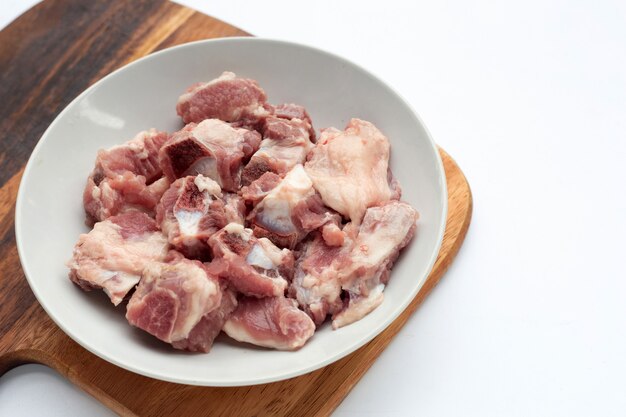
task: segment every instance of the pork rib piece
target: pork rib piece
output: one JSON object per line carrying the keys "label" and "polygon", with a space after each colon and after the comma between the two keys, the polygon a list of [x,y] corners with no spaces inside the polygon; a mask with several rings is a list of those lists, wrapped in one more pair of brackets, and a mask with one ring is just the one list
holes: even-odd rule
{"label": "pork rib piece", "polygon": [[139,282],[141,274],[145,266],[150,262],[163,260],[167,253],[167,240],[158,229],[154,220],[145,214],[137,211],[133,211],[110,217],[105,221],[97,223],[89,233],[80,235],[79,239],[74,249],[72,258],[67,264],[70,269],[69,278],[86,291],[102,288],[109,297],[114,305],[118,305],[130,290]]}
{"label": "pork rib piece", "polygon": [[[313,188],[313,184],[302,165],[297,164],[287,174],[274,188],[270,190],[254,208],[248,217],[256,237],[268,237],[276,245],[292,249],[310,232],[330,222],[340,223],[340,216],[336,213],[324,206],[322,201]],[[257,181],[274,178],[266,174]],[[244,194],[250,198],[250,194],[247,189]],[[254,182],[249,188],[255,188]]]}
{"label": "pork rib piece", "polygon": [[409,242],[415,233],[416,223],[419,216],[416,210],[406,203],[393,200],[383,205],[367,209],[363,220],[349,252],[345,252],[334,261],[333,267],[337,272],[337,276],[343,290],[347,293],[342,311],[333,314],[332,327],[336,329],[359,320],[380,305],[383,300],[383,290],[389,279],[392,266],[401,251]]}
{"label": "pork rib piece", "polygon": [[245,207],[242,199],[235,194],[228,193],[222,194],[220,187],[215,181],[202,175],[189,176],[176,180],[165,193],[156,208],[156,219],[162,230],[166,235],[170,244],[177,250],[187,257],[204,259],[208,258],[210,252],[207,243],[207,239],[230,222],[244,223]]}
{"label": "pork rib piece", "polygon": [[312,320],[305,313],[298,309],[295,300],[280,297],[257,298],[244,298],[240,300],[237,308],[225,323],[223,330],[230,337],[241,342],[245,342],[260,346],[282,350],[294,350],[302,347],[315,331],[315,326]]}
{"label": "pork rib piece", "polygon": [[360,226],[350,223],[341,230],[343,242],[340,246],[330,246],[322,233],[315,233],[312,239],[305,241],[301,246],[294,277],[289,289],[289,295],[297,300],[299,304],[312,318],[316,325],[320,325],[330,313],[333,319],[332,325],[335,329],[349,324],[362,318],[383,302],[383,290],[389,279],[391,269],[401,249],[405,247],[414,235],[418,213],[406,203],[393,200],[383,205],[367,209],[363,222]]}
{"label": "pork rib piece", "polygon": [[128,303],[126,317],[130,324],[143,330],[163,341],[171,344],[176,348],[192,351],[209,352],[213,341],[220,331],[227,317],[236,307],[236,299],[230,291],[224,292],[218,279],[210,275],[202,263],[186,259],[178,255],[167,263],[159,262],[149,263],[146,267],[139,285]]}
{"label": "pork rib piece", "polygon": [[203,120],[215,118],[228,122],[239,122],[244,125],[254,125],[269,114],[266,95],[255,80],[239,78],[232,72],[224,72],[221,76],[211,81],[198,83],[190,86],[184,94],[180,96],[176,107],[178,115],[187,123],[194,122],[198,123]]}
{"label": "pork rib piece", "polygon": [[267,172],[249,185],[241,188],[239,194],[244,200],[245,204],[252,207],[256,205],[275,188],[277,187],[282,180],[280,176],[272,172]]}
{"label": "pork rib piece", "polygon": [[372,123],[358,119],[351,119],[343,132],[333,128],[323,130],[316,146],[309,155],[305,167],[307,172],[325,204],[347,217],[355,224],[360,224],[366,209],[372,206],[381,204],[395,197],[399,198],[399,190],[391,189],[389,182],[394,177],[388,172],[390,148],[388,140]]}
{"label": "pork rib piece", "polygon": [[236,223],[231,223],[210,237],[208,243],[213,253],[214,258],[208,267],[210,272],[223,278],[237,291],[249,296],[262,297],[283,295],[293,275],[294,261],[293,254],[287,249],[280,249],[264,238],[258,239],[253,236],[252,230],[246,229],[241,225]]}
{"label": "pork rib piece", "polygon": [[88,179],[83,195],[84,206],[88,224],[103,220],[110,216],[132,209],[137,209],[151,214],[156,204],[169,185],[167,179],[160,179],[162,172],[158,162],[158,152],[168,137],[167,133],[152,129],[139,133],[131,140],[121,145],[115,146],[107,150],[100,150],[97,155],[95,167]]}
{"label": "pork rib piece", "polygon": [[333,267],[333,262],[344,251],[349,250],[348,245],[344,247],[332,247],[326,244],[321,233],[315,233],[312,239],[303,242],[300,248],[300,255],[297,260],[294,278],[289,288],[289,295],[297,300],[299,304],[318,326],[323,323],[328,314],[334,314],[340,312],[343,306],[341,298],[341,285],[337,276],[337,272]]}
{"label": "pork rib piece", "polygon": [[201,174],[215,180],[224,191],[237,192],[240,187],[242,166],[258,148],[261,140],[260,133],[241,128],[235,128],[221,120],[213,119],[207,119],[198,124],[192,123],[172,135],[170,139],[162,148],[159,155],[160,164],[164,172],[171,181],[184,176]]}
{"label": "pork rib piece", "polygon": [[310,139],[310,132],[311,126],[309,122],[296,118],[290,120],[277,117],[268,117],[265,121],[263,132],[263,139],[258,150],[244,169],[242,175],[242,185],[248,185],[266,172],[273,172],[277,174],[285,174],[297,164],[303,164],[313,145]]}
{"label": "pork rib piece", "polygon": [[236,223],[231,223],[208,239],[208,243],[212,250],[215,260],[208,266],[212,272],[227,279],[236,290],[245,294],[258,297],[282,295],[293,275],[294,261],[291,251],[277,248],[266,238],[257,239],[250,230]]}
{"label": "pork rib piece", "polygon": [[300,105],[292,103],[285,103],[272,107],[272,114],[277,117],[290,120],[295,119],[299,119],[303,121],[308,123],[309,127],[309,133],[311,142],[315,143],[316,139],[315,130],[314,130],[312,121],[308,113],[304,107]]}

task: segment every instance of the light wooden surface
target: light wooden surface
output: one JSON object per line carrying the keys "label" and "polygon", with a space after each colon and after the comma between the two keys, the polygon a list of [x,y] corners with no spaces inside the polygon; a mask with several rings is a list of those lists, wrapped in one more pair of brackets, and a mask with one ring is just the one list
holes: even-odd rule
{"label": "light wooden surface", "polygon": [[0,111],[0,277],[0,373],[22,363],[39,362],[52,367],[119,414],[160,416],[179,415],[237,415],[241,416],[278,415],[294,415],[327,416],[339,404],[433,288],[454,258],[463,241],[471,219],[472,201],[470,189],[460,169],[445,152],[441,153],[446,171],[449,194],[448,222],[442,248],[433,270],[421,291],[399,318],[377,338],[347,357],[325,368],[297,378],[260,386],[228,388],[194,387],[163,382],[134,374],[103,361],[76,344],[57,327],[38,304],[28,286],[19,264],[13,228],[15,198],[25,162],[43,131],[59,112],[79,93],[107,73],[150,52],[184,42],[215,37],[247,35],[241,30],[181,6],[165,1],[106,1],[48,0],[30,10],[0,33],[0,66],[3,70],[3,81],[0,85],[0,96],[4,101]]}

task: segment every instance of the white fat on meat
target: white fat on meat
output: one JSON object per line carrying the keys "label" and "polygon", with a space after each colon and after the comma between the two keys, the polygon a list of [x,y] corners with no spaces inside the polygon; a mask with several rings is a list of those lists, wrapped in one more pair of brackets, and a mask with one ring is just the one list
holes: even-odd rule
{"label": "white fat on meat", "polygon": [[292,169],[279,184],[279,185],[267,194],[267,195],[256,208],[256,219],[259,224],[265,227],[269,230],[278,232],[280,234],[288,234],[296,232],[296,228],[291,217],[293,207],[300,201],[315,194],[312,181],[304,170],[303,166],[299,164]]}
{"label": "white fat on meat", "polygon": [[[300,163],[293,167],[282,180],[269,191],[264,193],[263,197],[248,216],[253,228],[255,236],[268,238],[276,245],[292,249],[312,231],[330,222],[340,223],[340,216],[336,213],[324,206],[320,198],[316,193],[311,180]],[[257,187],[255,182],[264,182],[275,175],[266,173],[247,188],[244,195],[252,194],[249,190],[262,187]]]}
{"label": "white fat on meat", "polygon": [[209,146],[220,146],[226,149],[233,147],[233,145],[241,141],[241,135],[239,129],[234,128],[229,124],[217,119],[206,119],[191,130],[192,134],[199,140]]}
{"label": "white fat on meat", "polygon": [[343,132],[332,128],[323,131],[316,145],[309,154],[305,168],[315,187],[326,205],[347,217],[355,224],[360,224],[366,209],[372,206],[381,204],[389,200],[395,195],[395,191],[390,188],[388,176],[390,145],[388,140],[372,123],[358,119],[351,119]]}
{"label": "white fat on meat", "polygon": [[131,212],[114,216],[106,220],[95,224],[93,229],[89,233],[80,235],[78,242],[75,246],[72,259],[67,264],[70,269],[70,279],[85,290],[97,288],[102,288],[109,297],[114,305],[118,305],[126,295],[139,281],[144,267],[150,262],[164,259],[167,253],[167,239],[159,232],[153,219],[141,212]]}
{"label": "white fat on meat", "polygon": [[230,223],[225,226],[223,230],[227,233],[231,234],[236,235],[245,242],[248,242],[253,235],[251,230],[246,228],[242,224],[236,223]]}
{"label": "white fat on meat", "polygon": [[333,316],[332,327],[335,329],[351,324],[359,320],[381,305],[384,299],[383,293],[385,286],[384,284],[379,284],[369,290],[369,294],[365,297],[357,297],[353,300],[350,300],[350,304],[349,307],[341,311]]}
{"label": "white fat on meat", "polygon": [[315,325],[309,316],[297,308],[297,303],[293,300],[281,296],[257,299],[247,297],[240,300],[237,308],[226,322],[223,328],[224,332],[233,339],[259,346],[281,350],[293,350],[301,348],[315,332]]}
{"label": "white fat on meat", "polygon": [[260,148],[255,155],[267,160],[274,159],[282,161],[287,169],[285,170],[281,169],[272,172],[284,173],[297,164],[301,164],[305,162],[306,156],[313,145],[307,138],[302,140],[301,142],[293,142],[288,144],[283,141],[267,138],[262,140]]}
{"label": "white fat on meat", "polygon": [[203,175],[197,175],[194,179],[194,183],[199,191],[205,193],[205,192],[209,195],[217,197],[222,197],[221,187],[213,180]]}

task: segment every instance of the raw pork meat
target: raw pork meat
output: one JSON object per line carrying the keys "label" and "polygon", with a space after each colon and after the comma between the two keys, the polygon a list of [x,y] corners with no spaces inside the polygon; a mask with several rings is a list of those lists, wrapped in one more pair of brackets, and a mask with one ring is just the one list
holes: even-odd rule
{"label": "raw pork meat", "polygon": [[218,119],[228,122],[238,122],[242,125],[253,125],[270,114],[266,95],[255,80],[239,78],[232,72],[224,72],[220,77],[208,82],[194,84],[179,98],[176,109],[185,123],[193,122],[198,123],[206,119]]}
{"label": "raw pork meat", "polygon": [[215,338],[219,333],[226,319],[236,306],[236,297],[229,291],[224,291],[218,279],[209,274],[203,263],[186,259],[177,254],[168,263],[158,262],[149,263],[146,267],[139,285],[128,303],[126,317],[130,324],[142,329],[163,341],[172,344],[175,348],[193,351],[208,352]]}
{"label": "raw pork meat", "polygon": [[201,174],[215,180],[224,191],[235,192],[239,190],[243,165],[258,148],[261,141],[260,133],[241,128],[235,128],[225,122],[215,119],[207,119],[198,124],[192,123],[172,135],[170,139],[162,148],[159,156],[160,164],[164,172],[171,181],[184,176]]}
{"label": "raw pork meat", "polygon": [[312,318],[317,325],[321,324],[329,313],[333,317],[333,328],[342,327],[360,319],[376,308],[383,300],[383,290],[389,279],[390,271],[401,249],[405,247],[414,235],[418,213],[406,203],[393,200],[383,205],[367,209],[363,222],[360,226],[350,223],[341,231],[345,242],[340,246],[330,246],[319,232],[314,238],[303,243],[297,260],[294,278],[288,292]]}
{"label": "raw pork meat", "polygon": [[392,190],[389,183],[393,177],[388,171],[390,147],[388,139],[370,122],[352,118],[343,132],[333,128],[327,129],[322,132],[317,144],[309,155],[305,168],[325,204],[347,217],[355,224],[360,224],[366,209],[372,206],[381,204],[395,197],[399,198],[399,190]]}
{"label": "raw pork meat", "polygon": [[290,120],[274,117],[268,117],[265,122],[263,132],[263,139],[258,150],[244,169],[242,175],[242,185],[248,185],[266,172],[273,172],[277,174],[285,174],[297,164],[303,164],[309,151],[313,146],[310,140],[310,123],[297,118]]}
{"label": "raw pork meat", "polygon": [[242,187],[239,193],[247,205],[252,207],[256,205],[271,191],[278,186],[282,179],[280,176],[272,172],[267,172],[249,185]]}
{"label": "raw pork meat", "polygon": [[293,281],[289,289],[289,295],[297,300],[299,304],[311,317],[317,326],[322,324],[328,315],[337,313],[342,310],[343,304],[341,298],[341,285],[337,277],[337,271],[333,269],[333,262],[347,248],[341,247],[332,247],[326,244],[321,233],[315,233],[313,238],[302,243],[299,256],[296,265],[296,269]]}
{"label": "raw pork meat", "polygon": [[73,258],[67,263],[70,270],[69,278],[85,290],[97,289],[102,288],[109,297],[114,305],[118,305],[130,290],[139,282],[141,274],[145,266],[150,262],[163,260],[167,253],[167,240],[158,229],[154,220],[145,214],[137,211],[131,211],[126,213],[110,217],[105,221],[97,223],[89,233],[80,235],[78,242],[73,250]]}
{"label": "raw pork meat", "polygon": [[[326,207],[313,188],[313,184],[302,165],[298,164],[272,189],[264,197],[254,208],[248,217],[253,226],[255,236],[268,238],[278,246],[285,247],[292,249],[310,232],[330,222],[340,223],[340,216]],[[264,181],[274,177],[264,176],[259,179]],[[250,198],[250,193],[245,193],[244,198]],[[249,188],[255,188],[254,184]]]}
{"label": "raw pork meat", "polygon": [[312,124],[310,117],[308,113],[304,107],[300,105],[292,103],[284,103],[272,107],[272,114],[277,117],[290,120],[295,118],[306,121],[310,124]]}
{"label": "raw pork meat", "polygon": [[227,280],[237,291],[249,296],[263,297],[283,295],[293,275],[294,261],[293,254],[287,249],[280,249],[264,238],[257,239],[250,230],[237,223],[231,223],[209,238],[208,243],[212,250],[214,258],[208,267],[211,272]]}
{"label": "raw pork meat", "polygon": [[206,239],[231,222],[244,223],[245,207],[242,199],[235,194],[228,193],[222,194],[220,187],[215,181],[202,175],[184,177],[175,181],[164,195],[156,208],[156,219],[162,230],[166,235],[170,244],[178,251],[191,258],[208,258],[209,250]]}
{"label": "raw pork meat", "polygon": [[112,147],[108,150],[99,150],[95,167],[88,179],[83,195],[84,204],[88,224],[103,220],[110,216],[132,209],[137,209],[151,214],[156,204],[169,185],[168,179],[161,179],[162,172],[158,162],[158,152],[168,137],[167,133],[153,129],[140,133],[124,144]]}
{"label": "raw pork meat", "polygon": [[129,322],[180,350],[208,352],[221,329],[238,341],[281,350],[299,350],[330,315],[334,330],[363,318],[381,304],[394,262],[414,235],[418,213],[406,203],[400,202],[402,188],[389,167],[390,147],[388,139],[370,122],[352,118],[343,131],[333,128],[323,130],[318,141],[308,110],[295,103],[271,105],[258,83],[226,71],[217,79],[192,85],[179,98],[176,109],[187,126],[171,135],[152,129],[141,133],[126,143],[98,153],[95,167],[88,179],[83,198],[88,224],[96,224],[90,233],[81,235],[69,264],[71,281],[86,290],[103,289],[115,305],[130,297],[126,316]]}
{"label": "raw pork meat", "polygon": [[308,123],[309,127],[309,132],[311,141],[315,144],[315,132],[312,121],[308,113],[304,107],[300,105],[292,103],[285,103],[273,107],[272,114],[276,117],[284,119],[299,119],[303,121]]}
{"label": "raw pork meat", "polygon": [[417,220],[419,216],[416,210],[406,203],[393,200],[384,205],[367,209],[362,223],[351,247],[351,252],[338,257],[333,265],[342,288],[346,292],[345,307],[340,312],[333,314],[332,325],[335,329],[352,323],[359,320],[380,305],[383,300],[383,290],[389,279],[392,266],[399,255],[400,250],[406,246],[414,235]]}
{"label": "raw pork meat", "polygon": [[240,300],[237,308],[226,322],[223,328],[224,332],[232,338],[236,340],[260,346],[282,350],[294,350],[302,347],[315,331],[315,325],[305,312],[298,309],[296,301],[279,296],[258,299],[254,298],[244,298]]}

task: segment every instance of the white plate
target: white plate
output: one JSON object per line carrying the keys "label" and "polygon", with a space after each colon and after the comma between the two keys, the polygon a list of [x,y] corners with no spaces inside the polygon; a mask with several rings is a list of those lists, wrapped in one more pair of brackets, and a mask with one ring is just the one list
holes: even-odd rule
{"label": "white plate", "polygon": [[[31,155],[21,182],[16,205],[16,233],[19,256],[28,281],[38,300],[53,320],[71,337],[88,350],[108,361],[131,371],[151,377],[184,384],[219,386],[253,385],[290,378],[318,369],[347,355],[375,337],[399,315],[417,293],[434,264],[443,237],[447,206],[445,175],[436,147],[419,118],[398,94],[365,70],[337,56],[310,47],[279,41],[256,38],[230,38],[189,43],[153,54],[112,73],[82,93],[57,117],[44,134]],[[96,151],[126,141],[139,131],[152,127],[173,132],[182,126],[174,108],[178,97],[191,83],[217,77],[224,69],[258,80],[272,103],[295,102],[307,107],[317,129],[330,126],[342,128],[350,118],[356,117],[371,121],[388,136],[392,144],[392,168],[403,188],[403,198],[419,210],[421,216],[415,238],[396,264],[382,306],[358,322],[335,331],[324,325],[303,348],[296,352],[273,351],[236,343],[220,337],[209,354],[193,354],[177,351],[129,325],[124,318],[124,305],[115,309],[101,291],[85,293],[69,282],[65,265],[79,234],[85,232],[82,193],[86,178],[93,167]]]}

